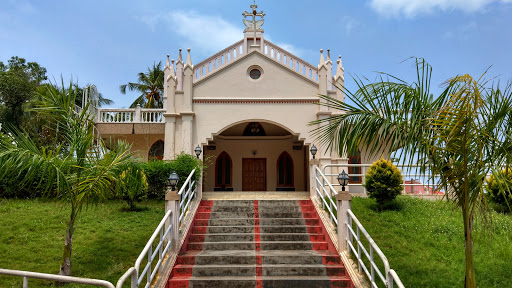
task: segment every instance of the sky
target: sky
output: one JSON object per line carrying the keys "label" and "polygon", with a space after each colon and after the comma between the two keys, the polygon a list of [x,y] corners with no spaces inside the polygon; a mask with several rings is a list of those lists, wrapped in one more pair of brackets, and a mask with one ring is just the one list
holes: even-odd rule
{"label": "sky", "polygon": [[[355,85],[351,77],[364,77],[375,79],[377,71],[386,72],[412,82],[416,72],[411,61],[403,61],[413,57],[425,58],[433,67],[432,85],[435,93],[446,79],[459,74],[469,74],[478,78],[490,67],[485,78],[503,82],[512,80],[512,0],[294,0],[257,0],[258,10],[266,13],[264,26],[265,38],[316,66],[320,57],[320,49],[330,49],[333,59],[341,55],[345,71],[346,87],[353,90]],[[51,81],[72,80],[80,85],[95,84],[104,97],[114,100],[112,107],[127,108],[136,97],[136,93],[120,94],[119,85],[137,81],[137,73],[147,71],[148,67],[161,61],[164,65],[167,53],[177,60],[178,49],[191,48],[192,63],[197,63],[243,38],[242,12],[249,11],[253,0],[189,0],[185,1],[165,0],[140,1],[132,0],[89,0],[85,1],[67,0],[0,0],[0,61],[6,62],[11,56],[18,56],[46,67]]]}

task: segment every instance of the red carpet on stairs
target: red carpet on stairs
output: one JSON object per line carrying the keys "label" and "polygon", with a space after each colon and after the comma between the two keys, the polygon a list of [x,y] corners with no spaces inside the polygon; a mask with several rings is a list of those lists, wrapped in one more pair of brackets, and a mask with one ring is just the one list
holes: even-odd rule
{"label": "red carpet on stairs", "polygon": [[311,201],[275,200],[220,200],[218,201],[201,201],[187,239],[180,252],[165,287],[205,287],[212,288],[219,287],[236,288],[255,287],[259,288],[298,287],[354,287]]}

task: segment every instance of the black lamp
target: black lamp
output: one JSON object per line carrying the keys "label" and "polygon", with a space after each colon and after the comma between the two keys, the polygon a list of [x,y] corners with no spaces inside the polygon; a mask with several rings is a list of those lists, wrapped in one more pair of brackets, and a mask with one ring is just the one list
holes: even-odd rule
{"label": "black lamp", "polygon": [[342,171],[338,176],[337,179],[339,183],[342,187],[342,191],[345,191],[345,186],[348,185],[349,179],[349,177],[347,173],[343,170]]}
{"label": "black lamp", "polygon": [[179,177],[177,173],[174,171],[175,172],[171,173],[168,179],[169,181],[169,185],[171,186],[171,190],[174,191],[179,181]]}
{"label": "black lamp", "polygon": [[310,149],[310,151],[313,157],[314,160],[315,158],[315,156],[318,150],[316,146],[313,144]]}
{"label": "black lamp", "polygon": [[202,151],[199,145],[194,149],[194,150],[197,157],[198,160],[199,158],[199,157],[202,152]]}

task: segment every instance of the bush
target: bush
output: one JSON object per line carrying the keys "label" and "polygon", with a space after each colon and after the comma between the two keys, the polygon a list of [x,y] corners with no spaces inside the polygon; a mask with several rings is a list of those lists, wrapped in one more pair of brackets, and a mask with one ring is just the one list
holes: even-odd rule
{"label": "bush", "polygon": [[496,210],[501,210],[498,212],[512,211],[512,170],[504,170],[502,172],[505,180],[500,182],[496,179],[495,175],[491,175],[487,180],[486,190],[488,193],[488,197],[490,201],[496,204]]}
{"label": "bush", "polygon": [[119,198],[125,200],[129,206],[132,211],[137,209],[135,203],[147,198],[147,191],[148,187],[147,178],[141,167],[141,163],[136,162],[132,162],[127,165],[122,173],[121,173],[119,181],[116,182],[116,193]]}
{"label": "bush", "polygon": [[178,185],[178,189],[180,189],[192,170],[196,168],[194,180],[199,180],[201,173],[202,164],[200,160],[196,159],[194,156],[182,153],[174,161],[153,161],[146,163],[144,163],[142,167],[147,177],[148,186],[148,198],[157,199],[163,199],[167,190],[167,183],[170,174],[175,171],[178,175],[180,179]]}
{"label": "bush", "polygon": [[399,195],[403,189],[403,181],[401,173],[396,166],[393,165],[391,161],[381,159],[378,161],[373,163],[370,167],[365,176],[365,183],[363,184],[367,191],[370,198],[375,199],[381,210],[383,209],[386,204],[394,200]]}

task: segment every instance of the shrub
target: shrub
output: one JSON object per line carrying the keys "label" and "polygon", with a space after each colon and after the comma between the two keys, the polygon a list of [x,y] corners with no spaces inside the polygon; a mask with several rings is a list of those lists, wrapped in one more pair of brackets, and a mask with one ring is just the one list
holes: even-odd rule
{"label": "shrub", "polygon": [[116,182],[116,193],[118,197],[126,201],[130,208],[130,210],[136,210],[135,202],[139,202],[147,197],[147,191],[148,185],[146,176],[141,167],[141,164],[137,162],[133,162],[128,164],[122,173],[121,173],[119,181]]}
{"label": "shrub", "polygon": [[490,201],[496,204],[498,209],[496,210],[507,211],[512,211],[512,170],[503,170],[504,181],[506,178],[506,181],[499,182],[493,174],[487,178],[487,183],[486,190],[488,194]]}
{"label": "shrub", "polygon": [[178,189],[180,189],[192,170],[196,168],[194,180],[198,181],[201,174],[202,162],[194,157],[194,156],[182,153],[174,161],[151,161],[142,165],[143,169],[147,177],[148,186],[148,198],[159,199],[163,199],[167,190],[167,184],[169,175],[174,171],[178,174],[180,180],[178,184]]}
{"label": "shrub", "polygon": [[363,184],[367,191],[370,198],[375,199],[381,210],[388,203],[394,200],[399,195],[403,189],[402,185],[403,181],[401,173],[396,166],[393,165],[391,161],[381,159],[378,161],[373,163],[370,167],[365,176],[365,183]]}

